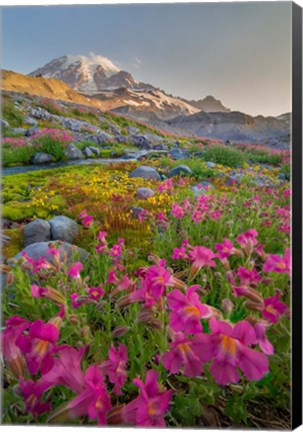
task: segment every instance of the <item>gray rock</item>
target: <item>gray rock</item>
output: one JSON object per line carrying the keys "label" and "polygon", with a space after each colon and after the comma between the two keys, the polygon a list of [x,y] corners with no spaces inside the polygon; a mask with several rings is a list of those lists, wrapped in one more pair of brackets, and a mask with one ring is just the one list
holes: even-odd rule
{"label": "gray rock", "polygon": [[214,163],[210,161],[209,161],[205,162],[205,163],[209,169],[210,167],[211,169],[216,167],[217,165]]}
{"label": "gray rock", "polygon": [[154,195],[154,191],[152,189],[143,187],[141,187],[137,189],[135,196],[136,199],[142,199],[140,200],[147,199]]}
{"label": "gray rock", "polygon": [[8,122],[9,121],[7,121],[3,119],[0,120],[1,122],[1,127],[10,128],[10,126]]}
{"label": "gray rock", "polygon": [[[22,253],[26,253],[26,255],[35,260],[37,260],[40,258],[45,258],[49,262],[53,263],[54,261],[52,255],[48,253],[49,245],[53,246],[59,243],[56,242],[40,242],[29,245],[25,248],[14,257],[14,259],[18,259],[22,257]],[[63,241],[60,245],[60,258],[63,260],[66,256],[66,262],[69,263],[73,262],[79,259],[83,262],[88,257],[88,253],[83,249]]]}
{"label": "gray rock", "polygon": [[88,158],[90,158],[94,156],[94,154],[90,149],[89,147],[85,147],[82,151],[83,155]]}
{"label": "gray rock", "polygon": [[100,145],[104,143],[109,142],[113,140],[113,137],[110,135],[104,132],[100,132],[99,134],[95,135],[91,135],[88,137],[86,138],[90,141],[96,142],[95,143]]}
{"label": "gray rock", "polygon": [[35,107],[37,108],[32,108],[30,112],[30,115],[35,118],[45,120],[49,120],[52,116],[48,111],[40,107]]}
{"label": "gray rock", "polygon": [[13,134],[21,134],[25,136],[26,130],[27,129],[21,128],[13,128],[12,131]]}
{"label": "gray rock", "polygon": [[84,157],[84,156],[79,148],[78,148],[73,144],[72,143],[68,145],[64,152],[66,157],[71,160],[83,159]]}
{"label": "gray rock", "polygon": [[284,180],[286,180],[286,175],[283,173],[279,173],[279,179]]}
{"label": "gray rock", "polygon": [[191,156],[190,155],[189,151],[180,149],[178,148],[174,148],[170,150],[170,153],[171,157],[175,160],[187,159]]}
{"label": "gray rock", "polygon": [[51,238],[54,240],[59,240],[67,242],[72,243],[78,234],[79,230],[77,223],[73,220],[65,216],[57,216],[48,221],[51,227]]}
{"label": "gray rock", "polygon": [[155,168],[146,166],[141,166],[137,168],[130,174],[131,179],[132,178],[144,178],[146,179],[158,181],[161,180],[160,174],[159,174]]}
{"label": "gray rock", "polygon": [[51,240],[51,228],[50,224],[46,221],[42,219],[36,219],[25,226],[23,231],[24,239],[24,245],[26,246],[39,242],[45,242]]}
{"label": "gray rock", "polygon": [[170,178],[175,176],[186,175],[190,175],[194,173],[192,171],[188,166],[184,165],[180,165],[176,167],[175,167],[169,172],[168,177]]}
{"label": "gray rock", "polygon": [[129,140],[128,139],[126,136],[122,135],[117,135],[114,137],[114,141],[120,143],[125,143]]}
{"label": "gray rock", "polygon": [[34,127],[34,126],[38,126],[38,124],[37,120],[31,117],[26,117],[24,120],[25,123],[30,125]]}
{"label": "gray rock", "polygon": [[100,149],[96,147],[93,146],[89,146],[88,149],[94,154],[98,156],[100,156]]}
{"label": "gray rock", "polygon": [[135,146],[141,149],[148,150],[149,150],[153,148],[153,144],[143,135],[131,135],[130,139],[134,146]]}
{"label": "gray rock", "polygon": [[125,129],[130,133],[128,134],[132,134],[134,135],[138,133],[139,131],[139,129],[135,127],[127,126]]}
{"label": "gray rock", "polygon": [[33,157],[32,156],[31,163],[35,165],[38,164],[43,164],[51,162],[52,162],[56,159],[51,155],[46,153],[41,152],[37,152]]}
{"label": "gray rock", "polygon": [[133,206],[131,208],[131,213],[133,218],[136,219],[137,219],[142,211],[143,211],[145,210],[141,207]]}
{"label": "gray rock", "polygon": [[28,137],[32,136],[38,129],[38,127],[36,126],[34,126],[30,128],[25,131],[24,135]]}

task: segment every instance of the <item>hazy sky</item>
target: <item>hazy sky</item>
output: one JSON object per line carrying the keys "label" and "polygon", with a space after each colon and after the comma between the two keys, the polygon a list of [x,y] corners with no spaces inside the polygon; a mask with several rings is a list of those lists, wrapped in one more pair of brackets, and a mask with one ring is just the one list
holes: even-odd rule
{"label": "hazy sky", "polygon": [[125,5],[8,7],[2,8],[2,68],[24,73],[28,73],[57,57],[67,54],[78,54],[87,55],[91,52],[110,58],[116,65],[132,73],[135,79],[153,84],[172,94],[192,99],[200,99],[210,94],[219,99],[229,108],[251,114],[278,115],[291,110],[291,2],[263,2],[259,3],[226,3]]}

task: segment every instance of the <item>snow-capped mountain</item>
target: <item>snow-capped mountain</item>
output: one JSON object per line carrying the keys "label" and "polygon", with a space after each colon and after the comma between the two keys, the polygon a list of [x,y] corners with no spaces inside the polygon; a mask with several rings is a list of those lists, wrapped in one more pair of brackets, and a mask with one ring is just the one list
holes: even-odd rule
{"label": "snow-capped mountain", "polygon": [[89,56],[77,55],[66,55],[53,60],[42,67],[28,74],[32,76],[41,76],[47,78],[56,78],[65,82],[71,87],[80,92],[91,94],[99,91],[120,88],[147,88],[153,87],[137,82],[130,73],[122,70],[107,58],[91,53]]}

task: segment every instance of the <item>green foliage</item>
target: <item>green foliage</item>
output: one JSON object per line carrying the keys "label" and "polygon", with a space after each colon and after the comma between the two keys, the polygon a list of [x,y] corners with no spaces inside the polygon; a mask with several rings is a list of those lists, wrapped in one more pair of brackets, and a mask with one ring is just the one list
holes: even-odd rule
{"label": "green foliage", "polygon": [[6,166],[17,164],[29,164],[31,159],[36,152],[34,148],[26,145],[25,146],[13,148],[12,146],[8,145],[3,145],[2,150],[2,157],[3,165]]}
{"label": "green foliage", "polygon": [[245,162],[245,158],[243,154],[237,150],[232,148],[217,146],[207,148],[204,152],[203,157],[204,161],[209,161],[220,164],[230,167],[234,168],[241,165]]}
{"label": "green foliage", "polygon": [[50,137],[46,135],[44,136],[39,137],[39,139],[35,143],[36,151],[43,152],[49,154],[53,156],[59,161],[64,159],[65,158],[64,149],[64,145],[58,141],[56,141]]}
{"label": "green foliage", "polygon": [[282,165],[280,170],[285,176],[287,180],[290,180],[291,171],[291,167],[289,162],[288,164],[284,164]]}
{"label": "green foliage", "polygon": [[3,118],[8,121],[11,127],[21,127],[23,123],[23,115],[17,110],[12,101],[7,99],[8,98],[3,98],[2,113]]}

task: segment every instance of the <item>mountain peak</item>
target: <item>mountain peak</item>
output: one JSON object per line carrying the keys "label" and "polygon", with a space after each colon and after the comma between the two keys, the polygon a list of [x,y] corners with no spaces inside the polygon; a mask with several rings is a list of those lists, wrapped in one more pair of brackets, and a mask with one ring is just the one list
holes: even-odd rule
{"label": "mountain peak", "polygon": [[211,95],[207,95],[204,99],[196,100],[189,101],[189,103],[202,111],[207,112],[230,112],[230,109],[225,107],[220,100],[217,99]]}

